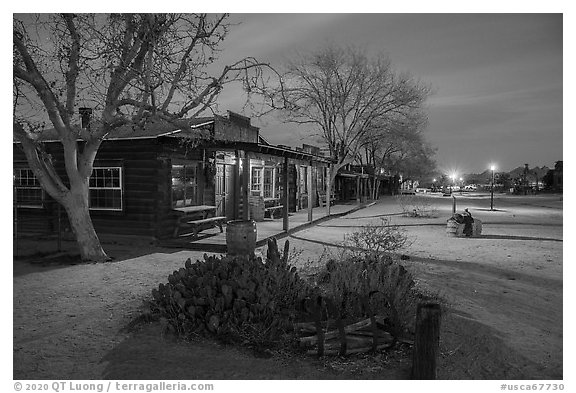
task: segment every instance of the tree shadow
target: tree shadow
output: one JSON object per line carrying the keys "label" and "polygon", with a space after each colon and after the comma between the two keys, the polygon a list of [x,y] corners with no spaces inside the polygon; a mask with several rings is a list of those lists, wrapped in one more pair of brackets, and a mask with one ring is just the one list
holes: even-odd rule
{"label": "tree shadow", "polygon": [[477,236],[474,238],[484,239],[507,240],[522,240],[543,241],[548,241],[563,242],[563,239],[548,238],[538,237],[523,236],[501,235],[479,235],[481,236]]}

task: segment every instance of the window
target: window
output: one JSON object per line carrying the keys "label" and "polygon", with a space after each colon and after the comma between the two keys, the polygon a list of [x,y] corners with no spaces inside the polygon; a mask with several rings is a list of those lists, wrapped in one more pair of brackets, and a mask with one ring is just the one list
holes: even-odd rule
{"label": "window", "polygon": [[266,198],[273,198],[274,196],[274,169],[272,168],[265,168],[264,171],[263,192],[263,197]]}
{"label": "window", "polygon": [[95,210],[107,210],[122,211],[122,167],[94,167],[92,174],[89,180],[89,199],[90,209]]}
{"label": "window", "polygon": [[253,195],[255,194],[260,195],[262,192],[262,176],[263,168],[259,167],[260,168],[252,168],[251,185],[251,190]]}
{"label": "window", "polygon": [[18,207],[42,208],[44,201],[44,192],[38,180],[31,169],[27,168],[16,168],[14,172],[15,201]]}
{"label": "window", "polygon": [[172,203],[173,207],[177,207],[192,206],[197,204],[198,184],[197,180],[198,172],[198,168],[196,164],[172,164]]}
{"label": "window", "polygon": [[307,192],[307,172],[308,168],[305,166],[300,166],[299,169],[300,190],[301,195],[302,194],[306,194]]}

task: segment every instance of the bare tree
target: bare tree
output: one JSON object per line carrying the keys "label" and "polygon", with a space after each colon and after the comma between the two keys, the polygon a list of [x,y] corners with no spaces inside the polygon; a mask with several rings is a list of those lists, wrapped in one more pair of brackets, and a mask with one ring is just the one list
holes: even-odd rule
{"label": "bare tree", "polygon": [[[412,178],[424,176],[424,171],[428,173],[435,169],[435,164],[432,159],[435,150],[430,147],[424,138],[423,131],[427,124],[427,115],[419,109],[405,112],[398,116],[391,116],[376,122],[373,128],[365,137],[364,152],[366,162],[374,174],[387,173],[402,174],[404,179],[407,175]],[[378,176],[374,176],[371,190],[373,198],[376,198],[379,185]],[[410,163],[413,159],[418,162]],[[416,168],[421,168],[420,172]]]}
{"label": "bare tree", "polygon": [[399,74],[394,71],[388,59],[381,55],[370,59],[364,51],[353,48],[341,48],[330,46],[317,52],[300,56],[288,66],[281,97],[286,104],[284,112],[288,121],[312,127],[326,144],[335,163],[329,177],[331,185],[340,168],[354,161],[362,151],[371,132],[387,119],[401,117],[406,113],[421,107],[429,93],[429,88],[423,85],[406,74]]}
{"label": "bare tree", "polygon": [[[89,215],[89,182],[95,157],[104,138],[123,125],[142,127],[153,118],[175,123],[178,119],[193,117],[214,107],[216,98],[226,84],[241,81],[247,87],[260,83],[262,74],[269,65],[248,57],[217,71],[215,65],[219,46],[229,32],[228,15],[128,14],[43,14],[15,16],[13,22],[13,44],[14,138],[20,142],[31,168],[46,192],[64,207],[84,259],[100,261],[108,258],[101,245]],[[51,123],[63,147],[67,179],[60,179],[39,140],[42,128]],[[80,105],[94,108],[89,129],[79,130],[74,120]]]}

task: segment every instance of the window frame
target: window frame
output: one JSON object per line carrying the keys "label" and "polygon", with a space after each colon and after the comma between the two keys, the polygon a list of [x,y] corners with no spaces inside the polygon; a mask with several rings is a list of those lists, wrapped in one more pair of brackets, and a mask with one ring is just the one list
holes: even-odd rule
{"label": "window frame", "polygon": [[[275,180],[276,168],[268,166],[263,168],[262,184],[262,194],[264,198],[275,198],[276,194],[275,185],[276,187]],[[267,187],[268,185],[270,195],[266,197]],[[269,183],[266,182],[267,176],[266,177],[267,172],[269,175]]]}
{"label": "window frame", "polygon": [[[115,164],[115,165],[98,164],[93,164],[92,173],[89,179],[88,194],[89,210],[98,211],[107,211],[122,212],[124,209],[124,169],[122,165]],[[120,190],[120,207],[96,207],[92,206],[91,199],[92,201],[91,194],[92,190]],[[90,182],[95,174],[95,170],[106,170],[109,169],[117,169],[119,178],[119,186],[115,187],[105,187],[91,186]]]}
{"label": "window frame", "polygon": [[[264,167],[262,166],[253,166],[250,171],[250,191],[252,195],[263,195],[263,185]],[[258,183],[254,182],[255,176],[255,172],[257,172],[260,174],[256,176]],[[255,184],[258,187],[254,188]]]}
{"label": "window frame", "polygon": [[[170,194],[170,201],[172,209],[180,208],[190,206],[197,206],[199,202],[199,195],[200,187],[199,176],[201,176],[200,166],[198,161],[194,160],[187,160],[173,159],[171,163],[171,171]],[[175,166],[182,166],[184,171],[184,178],[186,178],[186,168],[194,168],[194,179],[193,188],[195,192],[194,198],[186,198],[186,185],[184,185],[184,197],[182,206],[177,206],[176,202],[177,202],[174,198],[174,179],[173,172]],[[189,199],[191,200],[190,205],[185,202]]]}
{"label": "window frame", "polygon": [[[13,183],[14,193],[13,198],[15,198],[15,203],[17,208],[41,209],[45,208],[46,196],[46,192],[40,184],[38,179],[31,168],[27,166],[22,165],[13,167]],[[39,189],[41,193],[39,204],[25,204],[19,203],[19,199],[17,197],[19,189]],[[17,177],[16,172],[19,171],[26,171],[31,173],[35,183],[38,184],[32,186],[28,185],[16,184],[16,179],[22,179],[21,175]],[[27,176],[27,180],[31,178]]]}

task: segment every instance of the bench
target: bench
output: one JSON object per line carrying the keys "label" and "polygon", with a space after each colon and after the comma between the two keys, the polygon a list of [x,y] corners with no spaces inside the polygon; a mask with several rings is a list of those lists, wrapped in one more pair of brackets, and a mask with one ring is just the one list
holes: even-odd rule
{"label": "bench", "polygon": [[274,215],[278,212],[282,213],[281,212],[284,207],[283,205],[277,205],[273,206],[267,207],[263,210],[265,210],[265,214],[268,213],[270,217],[270,218],[274,219]]}
{"label": "bench", "polygon": [[[191,220],[186,222],[181,228],[184,227],[192,230],[192,235],[195,239],[200,231],[204,231],[202,230],[210,229],[217,226],[222,234],[223,228],[222,226],[226,219],[226,216],[217,216],[215,217],[211,217],[195,220]],[[176,235],[178,236],[178,232]]]}
{"label": "bench", "polygon": [[[322,207],[326,207],[327,205],[327,200],[326,193],[324,192],[319,192],[318,195],[319,206]],[[330,200],[330,204],[331,206],[335,204],[335,195],[333,194],[331,194]]]}

